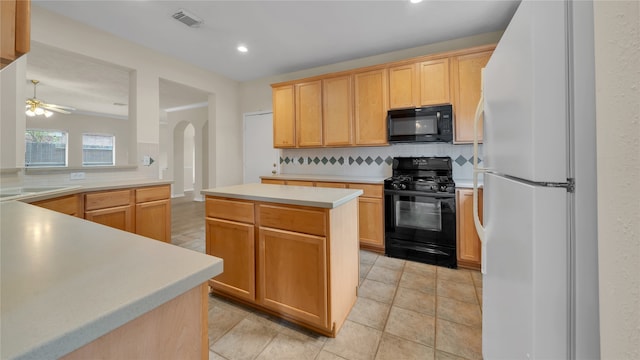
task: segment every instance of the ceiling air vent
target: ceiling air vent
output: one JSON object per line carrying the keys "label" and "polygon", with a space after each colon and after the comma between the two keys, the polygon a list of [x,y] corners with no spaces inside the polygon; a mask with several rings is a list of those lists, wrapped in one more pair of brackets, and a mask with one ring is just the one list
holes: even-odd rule
{"label": "ceiling air vent", "polygon": [[175,13],[171,16],[175,19],[190,27],[199,27],[203,22],[204,21],[191,13],[183,9],[180,9]]}

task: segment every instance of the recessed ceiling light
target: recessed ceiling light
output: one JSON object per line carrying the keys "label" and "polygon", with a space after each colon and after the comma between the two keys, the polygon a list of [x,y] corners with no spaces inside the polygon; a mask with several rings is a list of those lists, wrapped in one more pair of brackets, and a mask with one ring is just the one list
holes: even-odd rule
{"label": "recessed ceiling light", "polygon": [[416,4],[422,2],[422,0],[411,0],[409,1],[413,4]]}
{"label": "recessed ceiling light", "polygon": [[246,47],[247,46],[241,45],[237,47],[237,50],[240,52],[244,53],[248,52],[248,48]]}

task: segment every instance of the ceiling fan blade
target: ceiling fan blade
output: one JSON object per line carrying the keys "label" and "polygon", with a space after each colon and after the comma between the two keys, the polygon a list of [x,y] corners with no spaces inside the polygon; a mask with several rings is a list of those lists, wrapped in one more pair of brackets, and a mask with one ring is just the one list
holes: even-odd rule
{"label": "ceiling fan blade", "polygon": [[53,104],[47,104],[43,103],[39,105],[41,106],[41,107],[52,111],[56,111],[60,112],[67,111],[67,113],[75,111],[76,109],[72,107]]}
{"label": "ceiling fan blade", "polygon": [[42,105],[40,107],[47,110],[58,113],[65,114],[71,114],[72,111],[76,109],[71,110],[63,109],[64,108],[53,107]]}

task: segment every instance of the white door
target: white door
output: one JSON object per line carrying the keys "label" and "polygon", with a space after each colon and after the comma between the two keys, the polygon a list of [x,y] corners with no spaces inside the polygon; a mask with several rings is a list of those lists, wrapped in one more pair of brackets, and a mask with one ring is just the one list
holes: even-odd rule
{"label": "white door", "polygon": [[273,148],[273,125],[272,113],[253,113],[244,115],[243,128],[244,138],[243,157],[243,183],[260,183],[260,176],[271,175],[273,170],[278,171],[280,151]]}

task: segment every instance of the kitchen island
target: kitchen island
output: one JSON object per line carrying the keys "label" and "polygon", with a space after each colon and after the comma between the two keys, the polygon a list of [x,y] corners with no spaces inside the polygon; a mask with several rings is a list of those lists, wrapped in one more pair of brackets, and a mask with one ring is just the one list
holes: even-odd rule
{"label": "kitchen island", "polygon": [[262,184],[247,184],[202,190],[206,198],[206,253],[224,259],[226,272],[210,281],[213,292],[298,324],[325,335],[335,337],[356,300],[359,272],[358,223],[358,198],[363,192],[358,189],[340,189]]}
{"label": "kitchen island", "polygon": [[59,359],[116,358],[208,358],[207,321],[207,279],[222,273],[223,260],[17,201],[0,202],[1,282],[1,341],[0,359]]}

